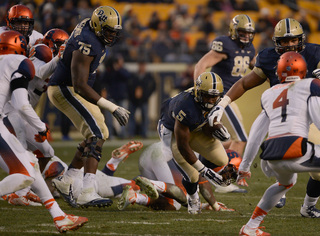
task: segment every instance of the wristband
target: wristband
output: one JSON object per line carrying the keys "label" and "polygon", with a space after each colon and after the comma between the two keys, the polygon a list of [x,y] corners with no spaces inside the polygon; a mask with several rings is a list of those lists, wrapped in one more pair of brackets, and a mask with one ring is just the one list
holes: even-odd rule
{"label": "wristband", "polygon": [[119,107],[113,103],[102,97],[97,101],[97,105],[101,108],[105,109],[111,112],[112,113]]}
{"label": "wristband", "polygon": [[201,161],[199,160],[198,160],[193,164],[192,165],[198,172],[202,171],[205,167]]}
{"label": "wristband", "polygon": [[224,108],[230,104],[231,102],[231,98],[229,96],[225,95],[224,96],[221,100],[218,105],[222,106]]}

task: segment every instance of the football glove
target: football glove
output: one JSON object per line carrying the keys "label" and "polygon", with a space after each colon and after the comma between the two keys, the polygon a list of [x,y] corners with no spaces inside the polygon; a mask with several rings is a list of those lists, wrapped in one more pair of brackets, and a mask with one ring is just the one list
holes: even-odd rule
{"label": "football glove", "polygon": [[32,62],[35,58],[35,56],[36,52],[35,47],[31,47],[29,51],[28,57]]}
{"label": "football glove", "polygon": [[35,142],[39,142],[41,143],[48,139],[49,135],[50,135],[50,131],[47,125],[46,126],[46,130],[41,132],[38,132],[38,134],[36,134],[34,138],[37,141]]}
{"label": "football glove", "polygon": [[112,113],[113,115],[117,120],[121,126],[125,126],[128,122],[130,112],[124,108],[123,107],[119,107]]}
{"label": "football glove", "polygon": [[315,69],[312,73],[316,78],[320,79],[320,69]]}
{"label": "football glove", "polygon": [[226,141],[230,139],[230,135],[227,129],[225,128],[227,127],[222,126],[221,128],[216,130],[212,132],[212,136],[217,139],[218,139],[223,142]]}
{"label": "football glove", "polygon": [[248,185],[245,178],[250,179],[251,177],[251,173],[250,171],[246,172],[248,171],[239,171],[238,174],[237,180],[237,184],[241,186],[248,186]]}
{"label": "football glove", "polygon": [[65,51],[66,44],[62,44],[59,49],[58,56],[59,59],[62,59],[64,51]]}
{"label": "football glove", "polygon": [[210,168],[204,167],[198,172],[213,185],[225,186],[229,185],[223,180],[223,177],[212,170]]}
{"label": "football glove", "polygon": [[238,176],[237,171],[235,165],[231,164],[229,164],[225,166],[219,173],[223,178],[228,185],[236,181]]}
{"label": "football glove", "polygon": [[218,105],[216,106],[209,112],[208,117],[208,122],[210,126],[213,126],[214,122],[216,121],[220,122],[221,119],[224,111],[224,108],[222,106]]}

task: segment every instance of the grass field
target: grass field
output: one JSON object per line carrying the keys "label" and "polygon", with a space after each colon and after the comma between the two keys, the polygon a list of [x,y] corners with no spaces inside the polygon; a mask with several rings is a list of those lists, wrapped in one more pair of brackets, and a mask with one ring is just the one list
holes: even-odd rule
{"label": "grass field", "polygon": [[[217,200],[236,210],[236,212],[224,212],[204,211],[199,215],[188,215],[186,207],[174,212],[155,211],[136,205],[130,206],[123,211],[119,211],[116,206],[116,198],[112,207],[106,208],[75,209],[70,207],[61,199],[57,200],[63,210],[67,213],[89,217],[89,221],[85,226],[77,231],[67,233],[74,235],[185,235],[237,235],[242,225],[247,222],[260,198],[267,187],[274,183],[274,179],[267,179],[261,171],[259,159],[257,157],[251,170],[253,176],[248,182],[249,186],[247,194],[231,193],[225,194],[215,193]],[[308,174],[300,174],[297,183],[287,195],[287,205],[282,209],[273,209],[265,219],[264,225],[267,231],[273,235],[320,235],[320,219],[307,219],[301,217],[299,211],[305,195],[305,188],[308,178]],[[44,207],[19,207],[10,205],[4,201],[0,201],[0,235],[51,235],[60,234],[56,230],[49,214]],[[126,162],[121,164],[115,175],[130,179],[139,174],[138,167],[138,160],[141,150],[128,158]],[[56,155],[67,163],[71,162],[77,142],[52,142]],[[112,150],[124,142],[111,141],[106,143],[103,150],[103,157],[99,167],[102,167],[110,156]],[[0,180],[6,174],[0,169]],[[153,140],[144,142],[145,146],[149,145]]]}

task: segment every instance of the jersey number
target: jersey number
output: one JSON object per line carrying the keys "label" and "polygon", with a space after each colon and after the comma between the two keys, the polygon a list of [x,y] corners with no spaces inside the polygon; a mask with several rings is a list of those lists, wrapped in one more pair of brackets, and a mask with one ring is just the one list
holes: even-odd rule
{"label": "jersey number", "polygon": [[85,55],[89,55],[90,54],[91,46],[90,44],[86,44],[82,42],[79,41],[78,43],[80,46],[79,50]]}
{"label": "jersey number", "polygon": [[177,115],[176,114],[176,119],[181,122],[185,117],[186,115],[181,109]]}
{"label": "jersey number", "polygon": [[287,117],[286,110],[286,108],[289,103],[289,98],[288,100],[287,95],[288,89],[285,89],[285,90],[281,92],[279,96],[277,97],[273,103],[273,109],[275,109],[279,107],[281,107],[281,115],[282,119],[281,122],[285,122]]}
{"label": "jersey number", "polygon": [[234,59],[234,65],[231,73],[233,77],[234,76],[244,76],[248,67],[249,67],[250,59],[250,57],[248,56],[243,56],[245,57],[240,56],[236,56]]}

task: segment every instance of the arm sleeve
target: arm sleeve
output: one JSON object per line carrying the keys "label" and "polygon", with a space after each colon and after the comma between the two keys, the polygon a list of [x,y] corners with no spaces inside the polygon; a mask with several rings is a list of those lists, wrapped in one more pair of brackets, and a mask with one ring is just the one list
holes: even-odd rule
{"label": "arm sleeve", "polygon": [[269,124],[269,120],[264,110],[262,110],[262,111],[259,115],[254,122],[251,127],[247,144],[245,150],[242,162],[241,163],[239,169],[239,171],[249,171],[252,163],[257,154],[261,144],[265,137],[268,131]]}
{"label": "arm sleeve", "polygon": [[52,59],[52,60],[45,64],[41,66],[36,69],[36,76],[41,79],[44,80],[50,77],[54,71],[57,65],[59,59],[58,56],[57,56]]}
{"label": "arm sleeve", "polygon": [[12,93],[11,99],[12,105],[15,109],[19,111],[28,123],[33,126],[36,130],[40,132],[46,130],[46,126],[45,125],[40,119],[30,104],[28,98],[28,93],[26,89],[24,88],[16,88]]}

